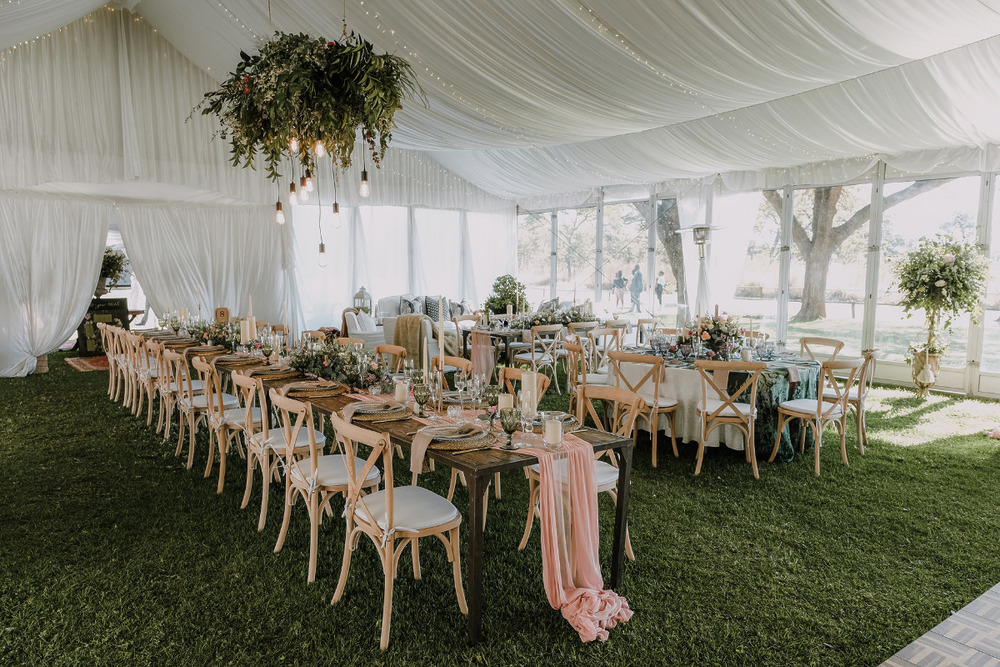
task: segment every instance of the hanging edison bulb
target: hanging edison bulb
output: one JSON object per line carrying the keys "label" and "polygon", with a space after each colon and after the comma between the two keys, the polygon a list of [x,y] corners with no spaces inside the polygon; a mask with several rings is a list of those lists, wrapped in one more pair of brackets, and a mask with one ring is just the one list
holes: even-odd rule
{"label": "hanging edison bulb", "polygon": [[282,209],[282,203],[280,200],[276,202],[276,213],[275,217],[276,221],[279,225],[283,225],[286,221],[286,219]]}
{"label": "hanging edison bulb", "polygon": [[306,177],[304,176],[300,178],[299,189],[299,198],[300,202],[304,202],[308,201],[309,197],[309,191],[307,187]]}
{"label": "hanging edison bulb", "polygon": [[337,229],[341,228],[342,222],[340,213],[339,208],[339,202],[334,202],[333,207],[333,226]]}
{"label": "hanging edison bulb", "polygon": [[361,197],[369,197],[371,193],[368,178],[368,173],[366,169],[363,169],[361,173],[361,180],[360,184],[359,193]]}
{"label": "hanging edison bulb", "polygon": [[310,193],[314,191],[314,184],[313,179],[311,174],[311,170],[307,169],[305,173],[305,184],[306,190]]}
{"label": "hanging edison bulb", "polygon": [[318,263],[319,267],[327,267],[327,260],[325,248],[325,244],[321,241],[319,245],[319,252]]}
{"label": "hanging edison bulb", "polygon": [[289,190],[289,202],[291,206],[298,205],[298,198],[296,190],[296,186],[294,182],[290,183]]}
{"label": "hanging edison bulb", "polygon": [[314,150],[316,157],[322,157],[325,155],[326,151],[324,142],[321,140],[317,140],[315,144]]}
{"label": "hanging edison bulb", "polygon": [[299,151],[299,145],[297,137],[292,137],[289,143],[289,150],[294,153]]}

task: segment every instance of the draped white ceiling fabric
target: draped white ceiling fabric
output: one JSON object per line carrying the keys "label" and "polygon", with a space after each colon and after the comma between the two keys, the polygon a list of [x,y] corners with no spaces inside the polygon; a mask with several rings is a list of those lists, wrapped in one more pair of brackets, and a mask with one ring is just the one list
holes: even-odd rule
{"label": "draped white ceiling fabric", "polygon": [[35,369],[37,356],[49,353],[65,341],[83,320],[98,280],[111,207],[107,204],[78,202],[64,199],[31,197],[0,197],[0,342],[0,377],[25,376]]}

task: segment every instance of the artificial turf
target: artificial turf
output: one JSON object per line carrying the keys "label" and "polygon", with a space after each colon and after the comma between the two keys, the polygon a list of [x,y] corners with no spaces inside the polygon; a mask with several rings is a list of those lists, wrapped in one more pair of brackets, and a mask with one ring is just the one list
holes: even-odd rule
{"label": "artificial turf", "polygon": [[[0,664],[87,665],[463,664],[480,665],[588,664],[877,664],[1000,581],[1000,515],[995,494],[1000,480],[1000,447],[982,433],[1000,418],[996,403],[937,395],[920,402],[905,390],[875,388],[869,406],[870,447],[862,458],[849,434],[850,467],[843,466],[831,429],[822,453],[822,477],[815,478],[810,454],[787,464],[761,464],[761,480],[755,481],[741,453],[710,449],[701,476],[693,477],[694,445],[685,445],[676,460],[662,438],[658,469],[650,466],[648,440],[641,440],[636,457],[629,525],[638,560],[627,564],[622,592],[636,613],[631,621],[612,630],[609,642],[583,644],[543,595],[537,526],[525,552],[516,551],[526,513],[527,486],[521,473],[504,475],[502,501],[491,499],[486,533],[484,642],[469,646],[442,546],[431,540],[421,549],[423,580],[413,580],[408,555],[403,556],[395,590],[391,642],[387,652],[378,651],[382,596],[382,570],[371,544],[361,541],[343,601],[330,607],[343,547],[343,520],[328,519],[321,530],[317,582],[307,585],[308,521],[301,505],[295,508],[284,550],[272,553],[281,518],[281,491],[275,486],[267,526],[258,534],[259,483],[247,511],[239,509],[246,474],[242,460],[232,456],[225,490],[216,496],[214,479],[202,478],[207,448],[203,439],[191,471],[159,435],[106,396],[107,373],[74,371],[60,354],[50,355],[51,373],[0,382]],[[601,500],[602,566],[610,572],[611,500]],[[449,472],[439,469],[420,482],[444,494]],[[565,407],[565,399],[549,392],[548,407]],[[468,498],[461,488],[454,502],[464,511]]]}

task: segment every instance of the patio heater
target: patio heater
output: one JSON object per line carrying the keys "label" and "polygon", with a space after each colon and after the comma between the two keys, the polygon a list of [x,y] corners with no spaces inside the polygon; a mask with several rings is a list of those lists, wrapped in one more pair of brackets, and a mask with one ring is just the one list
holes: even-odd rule
{"label": "patio heater", "polygon": [[696,313],[701,314],[706,314],[710,312],[711,297],[707,262],[706,257],[706,247],[710,242],[712,228],[708,225],[699,225],[692,228],[694,242],[698,248],[699,262],[699,272],[697,294],[695,303]]}

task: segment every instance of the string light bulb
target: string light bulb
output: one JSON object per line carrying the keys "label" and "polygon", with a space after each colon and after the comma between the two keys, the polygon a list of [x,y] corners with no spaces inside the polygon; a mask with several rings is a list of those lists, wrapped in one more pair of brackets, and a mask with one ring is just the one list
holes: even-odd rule
{"label": "string light bulb", "polygon": [[298,205],[298,198],[296,190],[296,186],[294,182],[290,183],[289,190],[289,202],[290,206]]}
{"label": "string light bulb", "polygon": [[277,224],[281,225],[285,224],[286,220],[285,216],[282,209],[282,203],[280,200],[276,202],[276,213],[275,217]]}
{"label": "string light bulb", "polygon": [[325,244],[322,240],[319,244],[319,249],[318,264],[321,268],[327,266],[327,260],[325,248]]}
{"label": "string light bulb", "polygon": [[305,186],[307,191],[311,193],[315,189],[313,180],[311,170],[307,169],[305,179]]}
{"label": "string light bulb", "polygon": [[342,221],[339,209],[339,203],[335,201],[333,205],[333,225],[335,229],[340,229],[342,225]]}
{"label": "string light bulb", "polygon": [[365,198],[369,197],[371,193],[368,178],[368,173],[366,169],[363,169],[361,173],[361,179],[359,191],[360,196]]}
{"label": "string light bulb", "polygon": [[309,190],[307,186],[306,176],[300,177],[299,190],[299,198],[300,202],[304,202],[308,201],[309,197]]}
{"label": "string light bulb", "polygon": [[321,140],[317,140],[315,144],[314,150],[316,157],[322,157],[325,155],[326,151],[324,142]]}
{"label": "string light bulb", "polygon": [[294,153],[299,151],[299,145],[297,137],[292,137],[289,143],[289,150]]}

